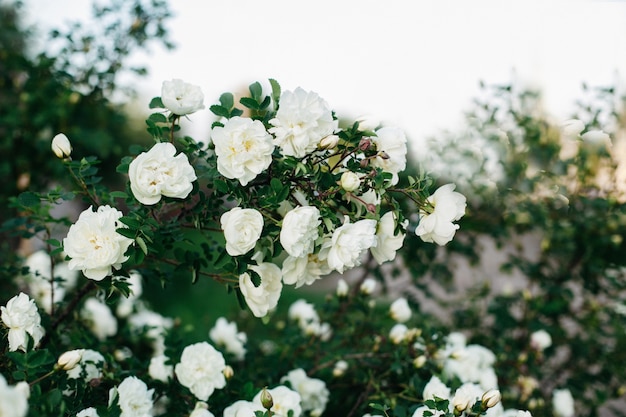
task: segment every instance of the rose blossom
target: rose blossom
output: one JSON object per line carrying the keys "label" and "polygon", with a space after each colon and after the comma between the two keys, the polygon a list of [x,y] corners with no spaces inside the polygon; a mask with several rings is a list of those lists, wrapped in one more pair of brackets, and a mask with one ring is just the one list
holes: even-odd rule
{"label": "rose blossom", "polygon": [[301,257],[296,257],[288,256],[283,262],[282,268],[283,282],[288,285],[292,285],[295,284],[295,288],[298,288],[304,285],[309,285],[326,275],[328,275],[332,270],[330,269],[325,261],[320,260],[318,254],[311,254]]}
{"label": "rose blossom", "polygon": [[340,178],[340,184],[343,189],[348,192],[352,192],[357,191],[361,184],[361,180],[357,174],[351,171],[345,171]]}
{"label": "rose blossom", "polygon": [[105,363],[105,359],[99,352],[89,349],[84,349],[81,355],[81,358],[78,364],[73,368],[67,371],[67,379],[78,379],[84,373],[84,379],[86,383],[94,379],[100,378],[102,375],[101,369]]}
{"label": "rose blossom", "polygon": [[346,216],[346,222],[334,231],[331,238],[325,240],[319,254],[320,259],[325,260],[330,268],[342,273],[347,269],[360,265],[363,253],[377,244],[375,233],[376,231],[376,221],[372,219],[363,219],[351,224]]}
{"label": "rose blossom", "polygon": [[338,121],[333,119],[332,112],[325,101],[314,92],[308,92],[299,87],[292,91],[284,91],[279,100],[280,106],[274,118],[268,121],[273,127],[268,130],[275,136],[274,144],[280,147],[283,155],[301,158],[317,149],[318,145],[323,138],[332,134],[338,126]]}
{"label": "rose blossom", "polygon": [[79,363],[81,361],[83,353],[84,353],[84,349],[76,349],[74,350],[67,351],[60,355],[55,366],[56,370],[57,369],[68,371],[75,368]]}
{"label": "rose blossom", "polygon": [[390,307],[390,314],[392,318],[396,321],[400,323],[404,323],[410,319],[412,312],[410,307],[406,298],[400,297],[393,302]]}
{"label": "rose blossom", "polygon": [[113,336],[117,333],[118,327],[116,318],[113,315],[109,307],[104,303],[93,297],[86,300],[81,311],[81,317],[97,338],[102,341],[108,337]]}
{"label": "rose blossom", "polygon": [[[372,137],[372,141],[376,146],[376,148],[379,153],[377,157],[372,160],[372,165],[392,174],[391,184],[394,185],[399,181],[398,173],[402,171],[406,168],[406,162],[407,148],[406,144],[407,140],[405,134],[400,128],[392,127],[382,127],[376,131],[376,136]],[[384,157],[380,154],[384,152]]]}
{"label": "rose blossom", "polygon": [[269,167],[272,161],[272,154],[275,147],[272,141],[272,137],[266,130],[262,122],[248,118],[238,117],[230,118],[223,126],[217,126],[212,129],[211,136],[217,157],[217,169],[226,178],[239,180],[240,184],[244,186]]}
{"label": "rose blossom", "polygon": [[[373,247],[370,250],[373,256],[378,263],[379,264],[395,259],[397,250],[402,247],[405,236],[405,234],[401,232],[394,234],[396,225],[395,216],[392,211],[386,213],[381,217],[377,227],[377,231],[376,236],[377,240],[377,244]],[[406,223],[402,224],[404,230]]]}
{"label": "rose blossom", "polygon": [[243,209],[240,207],[235,207],[222,215],[220,219],[221,227],[224,232],[226,243],[226,250],[229,255],[234,256],[242,255],[253,249],[261,234],[263,227],[263,218],[260,212],[254,209]]}
{"label": "rose blossom", "polygon": [[263,411],[263,407],[259,404],[249,401],[242,400],[238,400],[224,409],[223,413],[223,417],[245,417],[254,416],[256,411]]}
{"label": "rose blossom", "polygon": [[426,242],[434,242],[441,246],[452,240],[459,225],[452,223],[458,220],[465,214],[466,202],[466,197],[459,193],[454,191],[455,184],[446,184],[437,189],[427,200],[432,209],[431,212],[424,210],[421,211],[421,218],[415,233],[419,236]]}
{"label": "rose blossom", "polygon": [[318,227],[321,223],[320,212],[315,206],[301,206],[289,211],[283,218],[280,235],[280,243],[288,254],[293,257],[303,257],[313,252],[315,240],[319,237],[319,232]]}
{"label": "rose blossom", "polygon": [[213,394],[214,390],[223,388],[226,384],[226,380],[223,374],[226,364],[223,355],[207,342],[200,342],[188,346],[184,348],[180,361],[175,367],[175,373],[179,381],[183,386],[187,387],[196,398],[203,401],[207,401],[209,397]]}
{"label": "rose blossom", "polygon": [[213,328],[210,330],[209,335],[212,341],[218,345],[224,346],[226,351],[234,355],[239,360],[243,360],[246,352],[245,344],[247,341],[247,335],[243,332],[238,332],[237,326],[236,322],[229,322],[223,317],[219,317],[216,322]]}
{"label": "rose blossom", "polygon": [[68,265],[71,270],[81,270],[86,277],[98,281],[103,279],[112,273],[112,269],[120,269],[122,264],[129,258],[124,255],[133,240],[123,236],[115,230],[126,226],[118,220],[123,216],[122,212],[109,206],[100,206],[95,213],[91,207],[82,212],[76,222],[70,228],[66,237],[63,241],[63,247],[66,253],[71,259]]}
{"label": "rose blossom", "polygon": [[301,397],[301,407],[303,412],[309,411],[311,416],[320,416],[324,411],[329,399],[329,392],[324,381],[320,379],[308,377],[306,373],[301,367],[290,371],[287,375],[280,379],[282,383],[287,382]]}
{"label": "rose blossom", "polygon": [[451,403],[455,410],[459,411],[463,411],[470,408],[482,397],[483,393],[481,387],[473,383],[463,383],[456,391],[452,399]]}
{"label": "rose blossom", "polygon": [[571,417],[575,415],[574,401],[573,397],[569,389],[565,388],[566,389],[557,389],[553,391],[552,403],[554,415],[557,417]]}
{"label": "rose blossom", "polygon": [[4,376],[0,373],[0,416],[15,417],[26,417],[28,410],[28,399],[30,395],[30,389],[28,383],[24,382],[20,382],[14,386],[8,385]]}
{"label": "rose blossom", "polygon": [[200,87],[185,82],[179,79],[173,79],[170,81],[165,81],[162,83],[161,100],[164,106],[173,113],[180,116],[193,113],[204,108],[203,100],[204,96]]}
{"label": "rose blossom", "polygon": [[451,391],[449,387],[441,381],[441,379],[434,374],[429,381],[424,387],[422,397],[426,400],[430,400],[435,399],[435,397],[443,399],[449,399],[450,397]]}
{"label": "rose blossom", "polygon": [[258,265],[253,265],[248,268],[260,275],[261,282],[258,287],[253,284],[250,273],[246,272],[240,275],[239,280],[239,288],[247,304],[255,317],[263,317],[272,309],[277,305],[282,289],[282,278],[280,269],[274,263],[262,263]]}
{"label": "rose blossom", "polygon": [[173,365],[165,363],[170,359],[166,355],[160,354],[151,358],[148,369],[148,372],[151,378],[157,380],[167,383],[173,376]]}
{"label": "rose blossom", "polygon": [[535,349],[539,351],[543,351],[544,350],[552,345],[552,339],[550,334],[546,330],[541,329],[532,333],[530,336],[530,346]]}
{"label": "rose blossom", "polygon": [[93,407],[89,407],[79,411],[76,415],[76,417],[99,417],[97,410]]}
{"label": "rose blossom", "polygon": [[128,174],[132,193],[139,202],[145,205],[153,205],[159,202],[163,196],[182,199],[186,198],[193,189],[192,182],[197,179],[194,169],[190,164],[186,154],[182,153],[176,154],[176,148],[170,142],[162,142],[154,145],[149,151],[141,153],[130,163]]}
{"label": "rose blossom", "polygon": [[[273,400],[273,405],[270,409],[275,417],[288,417],[290,409],[293,412],[292,417],[298,417],[302,414],[301,401],[301,396],[295,391],[286,387],[281,385],[271,389],[266,390],[271,396]],[[263,392],[263,389],[253,398],[252,402],[262,407],[261,397]]]}
{"label": "rose blossom", "polygon": [[[69,269],[67,262],[58,262],[54,264],[54,271],[55,279],[51,285],[50,279],[51,263],[50,255],[44,250],[40,250],[33,253],[25,260],[24,265],[29,268],[29,275],[27,276],[28,290],[30,296],[34,298],[37,304],[47,312],[51,312],[53,303],[57,303],[63,300],[66,288],[70,288],[74,286],[78,273]],[[62,279],[59,282],[58,278]]]}
{"label": "rose blossom", "polygon": [[6,306],[0,307],[2,321],[9,329],[8,333],[9,351],[21,350],[26,352],[28,341],[27,335],[31,336],[36,347],[45,333],[44,329],[41,325],[41,319],[34,301],[25,294],[21,293],[8,301]]}
{"label": "rose blossom", "polygon": [[120,417],[148,417],[152,415],[153,399],[154,388],[149,390],[145,383],[136,377],[131,376],[126,378],[116,387],[112,388],[109,392],[109,404],[113,403],[117,396],[117,403],[121,410]]}

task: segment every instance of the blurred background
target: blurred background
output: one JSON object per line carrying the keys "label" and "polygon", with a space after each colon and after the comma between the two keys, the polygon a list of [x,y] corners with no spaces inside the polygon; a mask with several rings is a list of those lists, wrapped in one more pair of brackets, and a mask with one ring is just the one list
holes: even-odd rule
{"label": "blurred background", "polygon": [[[252,0],[226,1],[187,0],[170,2],[171,18],[165,24],[174,48],[170,50],[154,44],[148,51],[134,51],[128,59],[149,69],[147,76],[123,78],[122,83],[133,86],[139,93],[136,110],[146,112],[149,99],[159,94],[162,81],[177,78],[202,86],[208,104],[215,103],[222,92],[244,90],[252,82],[275,78],[286,89],[302,88],[317,91],[341,116],[354,117],[367,114],[404,129],[413,141],[457,127],[474,96],[479,93],[479,80],[489,83],[519,82],[528,87],[541,90],[544,106],[557,118],[565,118],[573,111],[572,104],[581,94],[581,84],[608,85],[622,84],[626,70],[626,30],[626,1],[447,1],[433,2],[356,0],[301,2],[286,0],[256,1]],[[52,29],[67,27],[75,20],[90,22],[92,2],[84,0],[63,0],[62,4],[45,0],[24,0],[25,19],[37,33],[38,49],[47,49],[46,34]],[[210,111],[195,114],[188,124],[194,136],[207,136]]]}

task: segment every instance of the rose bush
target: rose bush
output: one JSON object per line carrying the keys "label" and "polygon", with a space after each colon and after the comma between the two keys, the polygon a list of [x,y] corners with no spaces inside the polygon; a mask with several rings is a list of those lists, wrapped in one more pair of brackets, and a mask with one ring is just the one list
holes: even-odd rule
{"label": "rose bush", "polygon": [[[66,198],[78,197],[87,208],[76,220],[55,218],[48,210],[61,198],[59,192],[28,192],[13,200],[26,221],[16,234],[58,225],[67,233],[65,239],[44,238],[47,259],[11,268],[16,286],[29,289],[34,277],[49,285],[49,292],[21,296],[20,308],[9,300],[3,308],[4,336],[0,345],[6,353],[0,361],[0,373],[8,383],[0,387],[0,395],[15,389],[17,402],[28,399],[28,407],[16,406],[10,415],[142,416],[146,415],[255,416],[385,415],[390,416],[527,415],[527,407],[537,415],[570,415],[581,408],[563,380],[541,395],[537,372],[563,335],[538,321],[514,335],[524,335],[523,345],[504,345],[495,338],[468,337],[425,312],[413,296],[379,297],[389,279],[404,269],[429,268],[442,258],[432,251],[459,250],[472,239],[458,226],[471,202],[446,179],[439,185],[426,174],[406,175],[407,140],[400,129],[338,119],[319,95],[301,89],[283,92],[277,82],[270,79],[268,94],[260,83],[250,84],[249,93],[236,104],[228,92],[209,108],[217,116],[207,144],[180,134],[181,116],[203,109],[198,88],[173,82],[180,94],[166,89],[149,104],[156,111],[145,121],[155,143],[123,159],[116,171],[129,180],[123,190],[112,190],[98,181],[97,159],[62,153],[58,157],[78,186]],[[201,319],[194,321],[162,314],[143,297],[146,288],[164,286],[169,305],[175,302],[170,289],[182,281],[185,285],[211,283],[211,291],[241,308],[225,318],[209,301],[192,310],[192,297],[176,300]],[[323,297],[306,291],[311,284],[321,284]],[[64,266],[81,275],[77,283],[63,271]],[[492,320],[513,320],[503,313]],[[604,135],[594,134],[601,145],[605,142]],[[296,301],[286,305],[295,290]]]}

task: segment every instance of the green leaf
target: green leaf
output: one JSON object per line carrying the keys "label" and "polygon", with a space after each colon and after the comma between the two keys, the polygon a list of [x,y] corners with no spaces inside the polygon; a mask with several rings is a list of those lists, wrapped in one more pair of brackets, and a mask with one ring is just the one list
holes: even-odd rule
{"label": "green leaf", "polygon": [[249,90],[251,94],[251,97],[255,99],[258,103],[262,95],[262,87],[260,83],[259,82],[255,82],[249,86]]}
{"label": "green leaf", "polygon": [[136,233],[136,231],[126,228],[117,228],[116,231],[123,236],[131,239],[135,239]]}
{"label": "green leaf", "polygon": [[221,106],[228,110],[232,109],[234,105],[234,98],[232,94],[227,92],[222,94],[219,99]]}
{"label": "green leaf", "polygon": [[40,204],[40,197],[36,194],[32,192],[28,191],[20,194],[19,193],[18,199],[19,203],[26,207],[32,207],[36,206]]}
{"label": "green leaf", "polygon": [[136,230],[136,229],[140,228],[141,224],[142,223],[133,218],[127,217],[122,217],[118,220],[122,223],[130,227],[131,228]]}
{"label": "green leaf", "polygon": [[124,199],[128,197],[128,194],[124,192],[120,191],[113,191],[110,193],[110,197],[115,198],[120,198]]}
{"label": "green leaf", "polygon": [[157,123],[168,123],[167,117],[163,114],[161,113],[153,113],[149,116],[148,120],[150,120]]}
{"label": "green leaf", "polygon": [[49,239],[45,242],[51,246],[55,247],[59,247],[61,246],[61,242],[59,240],[55,239]]}
{"label": "green leaf", "polygon": [[227,107],[217,105],[214,105],[210,106],[210,111],[214,113],[215,115],[228,118],[230,116],[230,112]]}
{"label": "green leaf", "polygon": [[165,108],[160,97],[156,97],[152,98],[149,104],[149,108],[153,109],[154,108]]}
{"label": "green leaf", "polygon": [[142,237],[138,236],[135,240],[142,251],[146,256],[148,253],[147,245],[146,245],[145,241]]}
{"label": "green leaf", "polygon": [[243,97],[240,99],[240,103],[246,107],[251,109],[258,110],[259,108],[259,103],[255,100],[251,98],[247,97]]}
{"label": "green leaf", "polygon": [[269,78],[269,80],[272,90],[271,97],[272,95],[272,100],[277,104],[281,95],[281,88],[279,83],[274,79]]}

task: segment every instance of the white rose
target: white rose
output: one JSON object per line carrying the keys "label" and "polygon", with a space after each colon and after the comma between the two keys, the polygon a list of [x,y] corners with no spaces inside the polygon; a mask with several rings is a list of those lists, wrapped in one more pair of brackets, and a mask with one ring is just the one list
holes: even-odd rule
{"label": "white rose", "polygon": [[347,283],[344,279],[340,278],[337,283],[336,294],[339,297],[343,297],[347,296],[349,291],[349,287]]}
{"label": "white rose", "polygon": [[[427,416],[432,417],[440,417],[445,416],[445,412],[443,411],[430,409],[430,408],[424,405],[417,408],[414,412],[411,417],[423,417]],[[426,414],[427,411],[430,414]]]}
{"label": "white rose", "polygon": [[280,147],[283,155],[301,158],[316,150],[321,140],[334,132],[338,125],[338,121],[333,119],[332,112],[325,101],[313,92],[307,92],[299,87],[294,91],[284,91],[279,99],[280,105],[275,117],[268,122],[273,126],[269,131],[275,136],[274,144]]}
{"label": "white rose", "polygon": [[389,335],[389,339],[395,344],[399,344],[404,341],[406,336],[407,336],[408,330],[407,326],[403,324],[399,323],[396,323],[391,329]]}
{"label": "white rose", "polygon": [[229,255],[233,256],[242,255],[250,251],[255,245],[261,234],[263,227],[263,218],[260,212],[254,209],[243,209],[240,207],[235,207],[222,215],[220,220],[222,229],[226,240],[226,250]]}
{"label": "white rose", "polygon": [[81,317],[97,338],[102,341],[108,337],[113,336],[117,333],[118,327],[116,319],[108,306],[97,299],[93,297],[86,300],[81,311]]}
{"label": "white rose", "polygon": [[577,119],[569,119],[561,123],[561,127],[563,134],[567,137],[579,136],[582,131],[584,130],[585,126],[583,122]]}
{"label": "white rose", "polygon": [[573,397],[569,389],[557,389],[553,391],[553,395],[552,400],[553,411],[556,417],[571,417],[575,415],[574,401]]}
{"label": "white rose", "polygon": [[173,113],[177,115],[184,115],[193,113],[204,108],[203,100],[204,96],[200,87],[185,82],[179,79],[173,79],[170,81],[164,81],[162,85],[161,96],[161,100],[164,106]]}
{"label": "white rose", "polygon": [[67,375],[68,379],[78,379],[84,372],[84,379],[86,383],[94,379],[98,379],[103,375],[101,370],[105,362],[104,357],[99,352],[89,349],[85,349],[82,353],[79,363],[73,368],[67,371]]}
{"label": "white rose", "polygon": [[66,135],[62,133],[58,133],[53,139],[51,145],[52,150],[58,158],[62,159],[70,157],[72,151],[72,147],[70,142]]}
{"label": "white rose", "polygon": [[38,305],[43,308],[46,312],[50,313],[53,305],[63,300],[67,288],[71,288],[75,282],[78,274],[77,271],[69,270],[67,263],[63,262],[54,264],[54,271],[55,279],[51,285],[50,279],[51,263],[51,259],[47,252],[42,249],[31,254],[23,264],[30,269],[27,279],[29,293],[35,300]]}
{"label": "white rose", "polygon": [[532,333],[530,336],[530,346],[535,349],[539,351],[543,351],[544,350],[552,345],[552,339],[550,334],[546,330],[541,329]]}
{"label": "white rose", "polygon": [[223,355],[207,342],[200,342],[187,346],[183,351],[180,361],[175,367],[175,373],[179,381],[183,386],[187,387],[196,398],[203,401],[207,401],[209,397],[213,394],[214,390],[223,388],[226,384],[226,380],[223,373],[226,365]]}
{"label": "white rose", "polygon": [[76,417],[99,417],[99,416],[96,409],[93,407],[89,407],[80,411],[76,414]]}
{"label": "white rose", "polygon": [[116,232],[117,228],[125,227],[118,219],[124,215],[120,211],[107,205],[99,207],[95,213],[91,207],[82,212],[76,222],[70,228],[67,236],[63,241],[63,247],[66,253],[71,259],[68,264],[70,270],[81,270],[86,277],[98,281],[103,279],[112,273],[112,269],[120,269],[122,264],[129,258],[124,255],[129,246],[133,243],[132,239],[127,238]]}
{"label": "white rose", "polygon": [[214,326],[209,332],[209,336],[214,343],[219,346],[224,346],[227,352],[232,354],[239,360],[243,360],[246,352],[245,345],[247,341],[247,335],[243,332],[238,332],[237,326],[236,322],[229,322],[223,317],[219,317]]}
{"label": "white rose", "polygon": [[173,374],[173,365],[166,364],[169,358],[162,354],[151,357],[148,369],[148,373],[152,379],[158,380],[166,383],[172,378]]}
{"label": "white rose", "polygon": [[441,379],[434,374],[429,381],[424,387],[422,397],[423,395],[424,400],[430,400],[435,399],[435,397],[443,399],[449,399],[451,392],[450,388],[440,380]]}
{"label": "white rose", "polygon": [[375,279],[371,278],[366,278],[363,282],[360,287],[360,292],[366,295],[371,295],[375,290],[377,286],[377,283]]}
{"label": "white rose", "polygon": [[404,323],[410,319],[412,312],[410,307],[406,298],[400,297],[393,302],[390,307],[390,314],[392,318],[396,321],[400,323]]}
{"label": "white rose", "polygon": [[242,400],[238,400],[224,409],[223,413],[223,417],[247,417],[254,416],[256,411],[263,411],[263,407],[259,404],[249,401]]}
{"label": "white rose", "polygon": [[345,171],[342,175],[340,179],[340,184],[343,189],[348,192],[352,192],[357,190],[361,186],[361,181],[357,174],[351,171]]}
{"label": "white rose", "polygon": [[319,231],[318,227],[321,223],[320,212],[315,206],[300,206],[288,212],[283,219],[280,234],[280,243],[289,255],[295,257],[303,257],[313,252],[314,248],[314,242],[319,238]]}
{"label": "white rose", "polygon": [[272,141],[272,137],[266,130],[262,122],[248,118],[234,117],[225,122],[224,127],[218,126],[214,127],[211,132],[211,137],[214,144],[217,157],[217,169],[226,178],[239,180],[240,184],[244,186],[269,167],[272,161],[272,154],[275,147]]}
{"label": "white rose", "polygon": [[288,285],[292,285],[295,284],[295,288],[298,288],[304,285],[310,285],[324,276],[329,274],[332,270],[328,266],[326,262],[319,259],[318,255],[314,254],[309,254],[308,256],[296,257],[288,256],[283,262],[282,268],[283,282]]}
{"label": "white rose", "polygon": [[41,319],[34,301],[25,294],[21,293],[9,300],[5,306],[0,307],[2,321],[9,329],[8,333],[9,351],[21,350],[26,352],[28,341],[27,334],[33,339],[34,345],[36,347],[45,333],[44,329],[41,325]]}
{"label": "white rose", "polygon": [[165,349],[165,338],[167,330],[171,328],[174,324],[171,318],[165,317],[158,313],[150,310],[143,310],[128,317],[128,324],[131,331],[135,334],[145,336],[151,343],[155,354],[163,353]]}
{"label": "white rose", "polygon": [[366,219],[360,220],[354,223],[349,223],[346,217],[346,222],[334,231],[331,238],[326,240],[322,245],[319,255],[320,259],[325,260],[330,268],[342,273],[346,270],[360,265],[361,261],[361,256],[369,249],[377,244],[376,233],[376,221],[372,219]]}
{"label": "white rose", "polygon": [[399,181],[398,173],[402,171],[406,168],[406,162],[407,148],[406,144],[407,140],[405,134],[401,129],[394,127],[384,127],[376,130],[376,136],[372,138],[372,142],[376,145],[377,152],[383,152],[384,156],[379,155],[372,160],[372,165],[392,174],[391,184],[394,185]]}
{"label": "white rose", "polygon": [[114,401],[117,395],[117,402],[121,410],[120,417],[141,417],[150,416],[152,411],[153,403],[152,397],[155,389],[148,389],[145,383],[136,377],[131,376],[126,378],[116,387],[111,389],[109,393],[109,402]]}
{"label": "white rose", "polygon": [[194,169],[190,164],[186,154],[182,153],[176,154],[176,148],[170,142],[162,142],[154,145],[148,152],[144,152],[139,155],[130,163],[128,174],[132,193],[139,202],[145,205],[153,205],[159,202],[163,196],[182,199],[186,198],[193,189],[193,182],[197,179]]}
{"label": "white rose", "polygon": [[288,312],[288,318],[298,322],[299,327],[304,328],[309,322],[315,322],[319,321],[319,317],[312,303],[308,303],[305,299],[299,299],[290,305]]}
{"label": "white rose", "polygon": [[282,278],[281,271],[275,264],[269,263],[262,263],[259,265],[253,265],[248,268],[257,273],[261,279],[260,285],[257,288],[252,281],[250,274],[247,272],[239,276],[239,287],[244,298],[253,315],[257,317],[264,317],[271,310],[276,307],[282,291]]}
{"label": "white rose", "polygon": [[459,225],[452,223],[458,220],[465,214],[466,202],[466,197],[459,193],[454,191],[455,184],[446,184],[437,189],[427,200],[428,203],[431,207],[431,212],[424,210],[421,211],[421,218],[415,232],[424,242],[434,242],[442,246],[452,240]]}
{"label": "white rose", "polygon": [[325,409],[329,399],[329,392],[324,381],[320,379],[308,377],[303,369],[300,368],[289,371],[287,375],[280,379],[282,383],[289,382],[290,386],[301,396],[301,407],[303,412],[310,412],[310,415],[317,416],[321,415]]}
{"label": "white rose", "polygon": [[4,376],[0,373],[0,416],[21,417],[26,417],[28,410],[28,399],[30,395],[29,387],[27,383],[21,382],[14,386],[8,385]]}
{"label": "white rose", "polygon": [[[302,414],[301,401],[300,395],[295,391],[290,389],[285,386],[278,386],[271,389],[267,389],[273,400],[273,405],[271,409],[275,417],[287,417],[290,410],[293,412],[292,417],[298,417]],[[252,402],[262,407],[261,398],[261,391],[253,398]]]}
{"label": "white rose", "polygon": [[452,399],[451,403],[455,410],[462,411],[469,409],[481,398],[483,393],[481,388],[477,385],[472,383],[465,383],[457,389]]}
{"label": "white rose", "polygon": [[[394,235],[396,224],[394,213],[390,211],[384,214],[378,223],[376,236],[377,240],[376,246],[372,247],[370,250],[373,256],[378,263],[379,264],[395,259],[396,253],[403,245],[405,234],[400,232]],[[403,223],[403,229],[407,225]]]}
{"label": "white rose", "polygon": [[611,148],[612,143],[609,135],[601,130],[590,130],[581,135],[581,139],[586,143],[594,145],[603,145]]}

